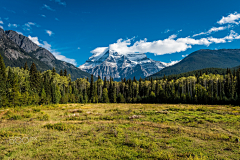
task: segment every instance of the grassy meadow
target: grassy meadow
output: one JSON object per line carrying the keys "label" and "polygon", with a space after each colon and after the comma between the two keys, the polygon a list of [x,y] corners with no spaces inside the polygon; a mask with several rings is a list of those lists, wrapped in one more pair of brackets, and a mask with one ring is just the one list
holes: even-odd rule
{"label": "grassy meadow", "polygon": [[197,159],[240,159],[240,127],[240,107],[227,105],[195,105],[179,104],[175,105],[167,104],[61,104],[57,105],[33,106],[24,107],[0,109],[0,159]]}

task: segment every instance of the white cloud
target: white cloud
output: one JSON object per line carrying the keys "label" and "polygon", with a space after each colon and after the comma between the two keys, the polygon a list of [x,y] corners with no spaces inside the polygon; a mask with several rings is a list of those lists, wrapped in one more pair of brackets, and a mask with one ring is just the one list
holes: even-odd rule
{"label": "white cloud", "polygon": [[[130,54],[139,53],[152,53],[156,55],[161,55],[168,54],[185,51],[195,45],[202,45],[209,46],[210,44],[217,43],[225,43],[233,41],[235,39],[240,39],[240,35],[239,35],[235,32],[232,30],[229,35],[226,36],[222,38],[207,37],[205,38],[196,39],[188,37],[182,38],[177,38],[177,36],[173,34],[168,38],[163,40],[159,40],[151,42],[147,42],[147,39],[137,41],[133,44],[131,44],[132,39],[122,40],[124,39],[118,39],[116,43],[110,44],[108,48],[117,52],[120,54],[127,54],[132,53]],[[99,47],[90,52],[96,55],[103,52],[106,48],[107,47]]]}
{"label": "white cloud", "polygon": [[4,29],[3,26],[0,25],[0,28]]}
{"label": "white cloud", "polygon": [[42,8],[45,8],[51,11],[56,11],[53,9],[49,6],[45,4],[44,4]]}
{"label": "white cloud", "polygon": [[177,61],[172,61],[169,63],[162,62],[164,65],[168,67],[174,65],[182,60],[175,60]]}
{"label": "white cloud", "polygon": [[182,55],[182,57],[185,57],[189,55],[187,53],[186,55]]}
{"label": "white cloud", "polygon": [[2,20],[0,20],[0,24],[4,24]]}
{"label": "white cloud", "polygon": [[193,37],[195,37],[201,35],[211,34],[212,32],[216,32],[227,29],[229,27],[225,26],[223,27],[213,27],[206,32],[202,32],[198,34],[194,34]]}
{"label": "white cloud", "polygon": [[23,33],[22,32],[16,31],[17,33],[23,35]]}
{"label": "white cloud", "polygon": [[45,18],[47,16],[44,15],[40,15]]}
{"label": "white cloud", "polygon": [[96,48],[90,52],[94,55],[98,55],[102,53],[107,49],[109,48],[107,47],[98,47]]}
{"label": "white cloud", "polygon": [[78,48],[78,50],[82,48],[78,47],[77,50]]}
{"label": "white cloud", "polygon": [[38,39],[38,37],[32,37],[29,35],[28,37],[31,41],[40,46],[41,45]]}
{"label": "white cloud", "polygon": [[230,14],[226,17],[223,16],[222,19],[217,22],[217,23],[221,25],[224,24],[231,23],[235,24],[239,24],[239,21],[238,21],[240,18],[240,14],[236,12],[234,14]]}
{"label": "white cloud", "polygon": [[185,38],[179,38],[175,40],[176,36],[177,35],[172,35],[168,38],[163,40],[159,40],[151,42],[147,42],[147,39],[136,41],[131,47],[131,41],[130,39],[124,40],[120,39],[116,42],[118,43],[110,44],[109,46],[110,50],[114,50],[120,53],[120,54],[135,53],[153,53],[157,55],[169,54],[177,52],[185,51],[187,49],[192,47],[192,45],[207,45],[212,44],[206,38],[202,38],[198,40],[187,37]]}
{"label": "white cloud", "polygon": [[23,30],[25,30],[30,31],[32,26],[36,26],[39,27],[36,23],[30,22],[26,23],[23,25]]}
{"label": "white cloud", "polygon": [[167,33],[171,31],[171,30],[168,29],[163,32],[166,33]]}
{"label": "white cloud", "polygon": [[48,30],[46,30],[46,33],[50,36],[55,33],[51,32],[53,31]]}
{"label": "white cloud", "polygon": [[15,28],[19,26],[16,24],[10,24],[9,22],[8,27],[15,27]]}

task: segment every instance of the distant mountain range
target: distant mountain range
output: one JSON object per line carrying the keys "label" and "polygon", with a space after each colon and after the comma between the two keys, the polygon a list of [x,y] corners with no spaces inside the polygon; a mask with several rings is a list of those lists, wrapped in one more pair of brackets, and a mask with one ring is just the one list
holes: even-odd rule
{"label": "distant mountain range", "polygon": [[178,74],[196,70],[207,68],[231,68],[235,67],[237,69],[240,64],[240,49],[227,49],[213,50],[203,49],[192,53],[186,57],[178,63],[172,66],[167,67],[156,73],[146,78],[154,77],[153,78],[166,76],[171,75],[176,75]]}
{"label": "distant mountain range", "polygon": [[8,66],[15,67],[19,67],[24,66],[25,62],[27,61],[29,68],[33,61],[34,62],[39,70],[41,71],[50,70],[54,67],[58,73],[62,70],[67,70],[68,74],[71,74],[71,77],[74,81],[78,78],[90,78],[90,74],[83,71],[71,64],[63,61],[57,60],[53,54],[47,50],[41,47],[40,47],[29,39],[29,38],[17,33],[17,32],[11,30],[7,31],[4,31],[4,30],[0,28],[0,53],[2,56],[7,67]]}
{"label": "distant mountain range", "polygon": [[[237,69],[240,65],[240,49],[229,49],[211,50],[203,49],[192,53],[176,64],[162,62],[153,60],[149,58],[143,53],[128,53],[122,54],[110,49],[107,47],[101,52],[94,53],[85,63],[78,68],[71,64],[63,61],[57,60],[52,53],[36,44],[26,37],[12,30],[6,31],[0,28],[0,53],[3,57],[4,61],[7,66],[16,67],[24,66],[25,62],[28,62],[29,68],[33,61],[40,71],[51,70],[54,66],[58,73],[62,70],[66,69],[69,74],[71,74],[72,79],[75,80],[78,78],[90,78],[91,74],[97,76],[99,75],[103,80],[105,76],[108,80],[111,76],[114,80],[118,81],[124,78],[129,79],[135,77],[136,79],[148,77],[147,78],[153,77],[153,78],[173,75],[182,76],[178,74],[184,73],[189,74],[196,73],[198,72],[189,72],[191,71],[200,70],[206,68],[215,68],[213,69],[207,69],[203,71],[218,72],[222,73],[225,71],[216,68],[231,68],[235,67]],[[94,81],[98,78],[94,77]]]}
{"label": "distant mountain range", "polygon": [[143,78],[155,73],[168,66],[172,64],[165,63],[158,61],[153,60],[147,57],[145,54],[135,53],[122,54],[110,49],[107,46],[106,49],[102,52],[96,53],[91,56],[83,65],[79,66],[80,69],[96,76],[98,76],[99,75],[103,80],[105,76],[108,80],[111,76],[114,80],[120,80],[124,78],[129,79],[129,78],[133,79],[134,77],[138,80],[141,76]]}

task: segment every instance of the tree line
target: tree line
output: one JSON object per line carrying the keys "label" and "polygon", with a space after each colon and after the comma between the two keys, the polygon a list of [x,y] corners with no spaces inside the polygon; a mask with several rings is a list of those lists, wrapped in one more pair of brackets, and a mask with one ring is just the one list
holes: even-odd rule
{"label": "tree line", "polygon": [[2,57],[0,55],[0,107],[33,105],[67,103],[180,103],[203,104],[240,104],[240,69],[233,72],[228,68],[225,75],[213,74],[208,74],[206,73],[192,76],[177,78],[168,78],[164,77],[160,79],[154,79],[152,78],[148,80],[139,78],[140,80],[123,79],[119,82],[113,81],[113,78],[102,80],[99,76],[97,81],[94,82],[92,74],[90,80],[87,78],[80,78],[74,81],[71,80],[71,75],[64,71],[61,70],[59,74],[56,72],[55,68],[42,72],[38,71],[34,62],[29,69],[27,63],[22,67],[5,67],[5,65]]}

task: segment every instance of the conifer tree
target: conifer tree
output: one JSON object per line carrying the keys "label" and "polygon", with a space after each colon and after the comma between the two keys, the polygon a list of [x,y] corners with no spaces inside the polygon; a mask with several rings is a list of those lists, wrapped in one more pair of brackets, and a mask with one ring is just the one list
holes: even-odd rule
{"label": "conifer tree", "polygon": [[56,73],[56,71],[55,67],[53,67],[52,71],[52,75],[53,77]]}
{"label": "conifer tree", "polygon": [[63,72],[64,71],[60,70],[60,76],[63,76]]}
{"label": "conifer tree", "polygon": [[41,85],[40,76],[37,70],[35,63],[32,63],[30,70],[30,84],[31,90],[35,90],[35,92],[39,93],[41,88],[40,89]]}
{"label": "conifer tree", "polygon": [[90,87],[90,94],[89,98],[93,103],[94,91],[94,85],[93,74],[91,74],[91,78]]}
{"label": "conifer tree", "polygon": [[107,80],[105,76],[104,81],[104,83],[103,88],[107,88]]}
{"label": "conifer tree", "polygon": [[29,69],[27,63],[27,61],[26,63],[25,61],[24,70],[28,70]]}
{"label": "conifer tree", "polygon": [[0,56],[0,106],[1,108],[6,97],[6,81],[7,77],[6,76],[6,69],[5,64],[1,55]]}
{"label": "conifer tree", "polygon": [[67,76],[67,70],[65,68],[64,72],[64,76]]}

